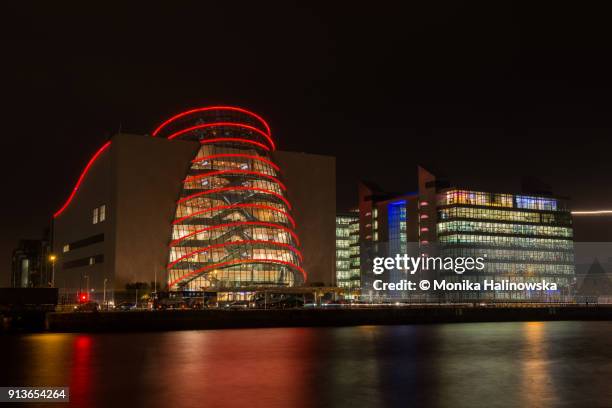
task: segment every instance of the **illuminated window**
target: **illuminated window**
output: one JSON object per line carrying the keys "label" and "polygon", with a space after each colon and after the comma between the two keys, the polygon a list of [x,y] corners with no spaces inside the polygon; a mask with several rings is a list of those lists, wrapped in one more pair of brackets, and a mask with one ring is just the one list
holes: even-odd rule
{"label": "illuminated window", "polygon": [[101,207],[97,207],[93,209],[92,223],[95,224],[105,221],[106,217],[106,206],[104,205],[99,206]]}
{"label": "illuminated window", "polygon": [[[287,287],[302,284],[303,276],[297,235],[293,233],[293,222],[289,214],[291,210],[284,187],[278,179],[278,168],[269,159],[269,155],[258,147],[265,148],[265,135],[237,126],[215,126],[187,133],[183,136],[208,142],[201,145],[184,182],[172,229],[172,240],[169,252],[168,283],[171,290],[200,291],[203,287],[232,288],[270,285]],[[336,222],[336,254],[343,269],[351,262],[349,254],[350,239],[347,222],[341,217]],[[245,118],[243,113],[208,114],[204,110],[200,116],[192,120],[207,125],[218,119],[239,123]],[[238,299],[232,294],[226,294],[226,300]],[[219,136],[229,136],[225,140]]]}
{"label": "illuminated window", "polygon": [[69,251],[70,250],[70,246],[69,244],[65,244],[63,247],[63,252],[65,253]]}
{"label": "illuminated window", "polygon": [[518,208],[543,210],[554,211],[558,210],[557,209],[557,200],[536,197],[522,196],[516,196],[516,202]]}
{"label": "illuminated window", "polygon": [[393,202],[388,205],[389,247],[390,254],[403,254],[406,250],[407,235],[406,230],[406,201],[402,200]]}

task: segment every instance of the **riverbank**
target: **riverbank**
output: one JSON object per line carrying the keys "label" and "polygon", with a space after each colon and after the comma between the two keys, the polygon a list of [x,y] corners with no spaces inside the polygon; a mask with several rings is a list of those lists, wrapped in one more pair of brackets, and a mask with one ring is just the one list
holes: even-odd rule
{"label": "riverbank", "polygon": [[309,309],[263,310],[259,309],[233,310],[214,309],[204,310],[180,310],[83,313],[47,313],[45,329],[52,332],[80,332],[153,331],[237,328],[306,327],[375,325],[391,325],[445,323],[480,322],[580,320],[612,320],[612,307],[607,305],[575,306],[552,306],[543,305],[527,307],[490,307],[424,306],[377,308],[341,308],[327,309],[317,308]]}

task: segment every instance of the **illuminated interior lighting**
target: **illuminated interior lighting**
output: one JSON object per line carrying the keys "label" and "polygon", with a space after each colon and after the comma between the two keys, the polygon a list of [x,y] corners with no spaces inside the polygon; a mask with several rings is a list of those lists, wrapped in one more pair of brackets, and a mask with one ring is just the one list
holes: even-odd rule
{"label": "illuminated interior lighting", "polygon": [[228,191],[254,191],[261,192],[267,194],[273,195],[281,200],[286,204],[289,209],[291,209],[291,206],[287,199],[281,195],[269,190],[255,187],[235,186],[237,187],[227,187],[212,189],[196,193],[182,198],[177,201],[177,205],[178,204],[188,201],[199,196],[218,193]]}
{"label": "illuminated interior lighting", "polygon": [[245,174],[254,175],[266,178],[276,183],[284,190],[286,190],[285,185],[279,180],[275,177],[260,172],[247,170],[220,170],[218,171],[214,171],[212,172],[199,174],[194,176],[190,176],[185,179],[184,182],[187,182],[203,178],[216,176],[226,174]]}
{"label": "illuminated interior lighting", "polygon": [[574,215],[602,215],[611,214],[612,216],[612,210],[593,210],[589,211],[572,211],[571,214]]}
{"label": "illuminated interior lighting", "polygon": [[240,241],[233,241],[221,243],[198,249],[180,257],[167,265],[167,270],[173,266],[181,261],[199,253],[206,252],[213,249],[233,245],[261,244],[278,246],[286,248],[290,250],[296,254],[301,262],[303,259],[301,252],[291,245],[289,244],[272,241],[260,240],[244,240]]}
{"label": "illuminated interior lighting", "polygon": [[265,163],[273,167],[276,171],[280,171],[280,169],[277,165],[263,157],[259,156],[245,154],[231,153],[225,154],[219,154],[207,156],[199,158],[192,160],[193,164],[194,163],[202,161],[206,161],[215,159],[220,158],[241,157],[260,161]]}
{"label": "illuminated interior lighting", "polygon": [[274,263],[288,266],[297,269],[303,276],[305,283],[307,279],[305,271],[299,266],[286,261],[267,259],[247,259],[245,260],[234,260],[211,265],[201,268],[183,276],[169,283],[168,286],[171,287],[175,285],[179,282],[189,277],[205,272],[209,270],[213,270],[221,267],[235,265],[235,264],[252,263],[264,263],[262,264]]}
{"label": "illuminated interior lighting", "polygon": [[172,223],[173,225],[178,224],[192,217],[210,212],[223,210],[227,209],[250,208],[255,208],[269,210],[277,212],[282,214],[286,216],[289,220],[295,229],[296,223],[292,216],[288,213],[284,211],[274,207],[266,205],[256,204],[246,203],[248,204],[238,204],[222,206],[218,206],[201,210],[175,220]]}
{"label": "illuminated interior lighting", "polygon": [[180,242],[188,238],[203,232],[222,228],[226,228],[242,226],[248,225],[253,226],[258,226],[274,228],[280,229],[290,234],[294,239],[297,245],[300,245],[299,240],[295,232],[288,228],[278,224],[274,223],[255,221],[240,221],[237,222],[222,224],[215,225],[197,230],[170,242],[169,246],[171,247],[175,246]]}
{"label": "illuminated interior lighting", "polygon": [[[180,113],[165,121],[153,132],[153,136],[162,136],[170,140],[186,135],[199,141],[202,146],[198,155],[209,155],[194,158],[188,175],[183,179],[183,189],[185,196],[178,198],[172,237],[180,237],[170,242],[170,253],[174,261],[168,264],[171,274],[169,286],[176,288],[176,283],[185,284],[192,290],[198,285],[192,279],[206,278],[207,273],[217,274],[219,268],[226,269],[235,264],[257,264],[269,268],[275,264],[288,265],[294,280],[301,281],[298,271],[306,281],[306,272],[301,268],[302,255],[297,248],[299,240],[295,231],[295,222],[288,213],[292,207],[285,194],[286,188],[275,173],[268,169],[280,170],[265,153],[276,149],[268,124],[260,116],[241,108],[222,106],[215,106],[195,109]],[[196,261],[202,255],[208,260],[213,248],[232,246],[236,250],[227,251],[229,255],[216,264],[200,263]],[[268,258],[269,254],[279,254],[290,257],[290,262]],[[254,248],[261,248],[263,259],[247,259],[257,256],[257,252],[249,252]],[[199,206],[222,198],[216,207]],[[247,220],[236,210],[242,208],[260,209],[243,212]],[[282,278],[285,284],[292,284],[293,280],[288,276]],[[242,281],[244,277],[232,277],[219,278]],[[214,185],[225,180],[230,180],[230,185]],[[204,129],[215,129],[215,132],[196,132]],[[245,115],[234,115],[224,111],[240,112]],[[253,188],[255,178],[261,185]],[[179,264],[188,266],[186,270],[175,265]],[[272,251],[267,255],[263,251],[267,248]],[[197,114],[211,110],[211,114]],[[197,270],[202,264],[209,264]]]}

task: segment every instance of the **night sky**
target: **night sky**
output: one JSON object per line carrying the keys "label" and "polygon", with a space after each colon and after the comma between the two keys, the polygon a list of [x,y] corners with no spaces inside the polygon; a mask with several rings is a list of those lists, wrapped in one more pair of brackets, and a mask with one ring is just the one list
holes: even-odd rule
{"label": "night sky", "polygon": [[[460,2],[455,0],[400,3],[370,2],[368,8],[356,8],[353,2],[315,8],[310,1],[297,6],[284,2],[164,2],[164,8],[147,1],[113,8],[105,2],[46,2],[30,7],[14,1],[3,5],[1,32],[3,192],[2,235],[0,241],[0,285],[8,284],[10,253],[19,238],[38,238],[53,212],[61,205],[91,154],[116,131],[145,134],[170,115],[195,106],[230,104],[248,108],[267,118],[280,149],[337,156],[338,209],[355,205],[357,180],[366,178],[394,191],[413,191],[416,183],[416,164],[420,164],[458,184],[498,191],[517,191],[521,175],[533,175],[552,185],[557,194],[571,197],[574,209],[612,208],[612,97],[612,31],[607,10],[591,4],[567,3]],[[576,237],[582,240],[612,240],[612,219],[577,226]]]}

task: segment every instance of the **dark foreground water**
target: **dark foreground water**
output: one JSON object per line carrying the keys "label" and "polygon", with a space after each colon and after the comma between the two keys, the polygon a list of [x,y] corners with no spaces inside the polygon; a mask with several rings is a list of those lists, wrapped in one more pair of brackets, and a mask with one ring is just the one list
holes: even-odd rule
{"label": "dark foreground water", "polygon": [[528,323],[487,323],[373,327],[256,329],[117,334],[41,334],[1,336],[0,386],[70,386],[71,405],[81,407],[335,407],[420,406],[431,407],[494,407],[498,406],[547,407],[551,406],[612,407],[612,322],[532,322]]}

